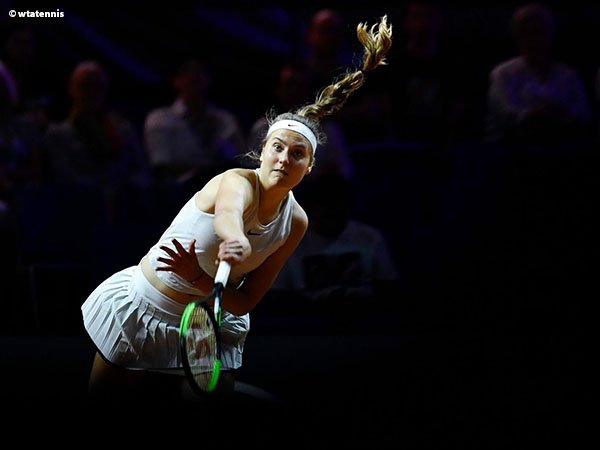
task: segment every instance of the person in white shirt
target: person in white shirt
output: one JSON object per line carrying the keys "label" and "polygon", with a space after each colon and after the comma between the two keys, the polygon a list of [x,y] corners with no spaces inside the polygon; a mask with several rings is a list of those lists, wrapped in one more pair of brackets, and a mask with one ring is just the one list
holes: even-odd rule
{"label": "person in white shirt", "polygon": [[399,278],[391,251],[383,233],[373,225],[356,220],[351,217],[352,201],[352,185],[350,181],[339,175],[332,174],[323,176],[309,185],[304,200],[306,210],[311,218],[311,223],[304,238],[279,275],[275,286],[285,292],[289,290],[303,292],[309,301],[327,302],[333,307],[342,305],[344,302],[367,299],[376,292],[377,284],[395,281]]}
{"label": "person in white shirt", "polygon": [[180,184],[198,178],[200,183],[205,182],[208,174],[233,166],[234,158],[244,153],[246,148],[243,133],[237,119],[233,113],[210,102],[208,98],[209,75],[206,69],[199,61],[193,59],[184,63],[179,69],[172,83],[178,96],[172,105],[155,109],[149,112],[144,123],[144,141],[150,166],[156,181],[165,180]]}
{"label": "person in white shirt", "polygon": [[575,69],[554,59],[552,55],[552,43],[555,29],[553,17],[549,9],[541,4],[528,4],[517,9],[513,14],[511,23],[513,35],[518,47],[520,55],[497,65],[490,71],[490,82],[488,92],[488,108],[486,134],[489,141],[507,141],[552,143],[580,135],[589,126],[591,118],[589,101],[581,79]]}
{"label": "person in white shirt", "polygon": [[130,183],[139,186],[146,186],[149,177],[146,160],[140,140],[131,121],[120,112],[115,110],[108,104],[109,76],[104,66],[95,60],[79,62],[70,74],[68,89],[71,105],[68,116],[64,121],[50,123],[40,144],[44,175],[48,181],[68,184],[98,187],[107,193],[110,200],[123,185]]}

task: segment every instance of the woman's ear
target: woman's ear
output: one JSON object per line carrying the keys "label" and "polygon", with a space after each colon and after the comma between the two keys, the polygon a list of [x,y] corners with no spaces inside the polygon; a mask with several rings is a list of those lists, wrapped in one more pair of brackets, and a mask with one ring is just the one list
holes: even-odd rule
{"label": "woman's ear", "polygon": [[311,172],[313,167],[311,164],[307,169],[305,173],[305,175],[309,175]]}

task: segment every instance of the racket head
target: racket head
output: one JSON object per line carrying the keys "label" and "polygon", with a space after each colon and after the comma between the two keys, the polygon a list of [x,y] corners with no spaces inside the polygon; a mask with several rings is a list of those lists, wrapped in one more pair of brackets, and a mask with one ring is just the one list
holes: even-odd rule
{"label": "racket head", "polygon": [[213,392],[218,382],[221,366],[221,347],[219,325],[212,308],[208,303],[212,299],[218,294],[214,288],[212,294],[202,300],[188,304],[182,316],[180,327],[180,342],[182,361],[187,378],[195,391],[200,394]]}

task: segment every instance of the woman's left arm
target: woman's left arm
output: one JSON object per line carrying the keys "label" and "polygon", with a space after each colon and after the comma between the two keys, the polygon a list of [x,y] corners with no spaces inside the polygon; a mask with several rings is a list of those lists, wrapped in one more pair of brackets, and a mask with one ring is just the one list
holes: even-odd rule
{"label": "woman's left arm", "polygon": [[280,271],[289,257],[295,250],[305,234],[308,224],[307,216],[300,206],[296,203],[294,206],[294,210],[290,234],[284,244],[264,261],[262,265],[250,273],[247,279],[239,290],[231,289],[226,289],[223,299],[223,308],[236,315],[242,315],[249,312],[256,306],[271,287]]}

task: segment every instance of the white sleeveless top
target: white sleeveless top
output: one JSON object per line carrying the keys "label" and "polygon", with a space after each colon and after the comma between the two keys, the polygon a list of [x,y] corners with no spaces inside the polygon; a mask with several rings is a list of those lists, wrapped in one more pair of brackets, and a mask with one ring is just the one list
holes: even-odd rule
{"label": "white sleeveless top", "polygon": [[[156,258],[168,256],[159,247],[164,245],[174,249],[172,239],[177,239],[184,248],[188,248],[192,240],[196,239],[195,251],[200,267],[214,279],[217,267],[215,264],[221,239],[217,235],[214,229],[214,214],[207,213],[198,209],[193,196],[183,207],[157,242],[149,251],[149,258],[151,265],[154,269],[165,264],[158,262]],[[258,169],[255,169],[256,183],[254,196],[255,200],[250,208],[244,212],[243,218],[245,233],[249,240],[252,250],[251,255],[242,263],[232,267],[229,284],[236,285],[242,280],[244,275],[259,267],[265,260],[269,256],[282,246],[290,234],[294,202],[294,198],[291,190],[284,201],[276,218],[268,224],[261,224],[258,219],[258,208],[260,197],[260,184],[258,176]],[[191,283],[174,273],[166,271],[156,271],[157,277],[168,286],[178,291],[198,296],[199,292]]]}

